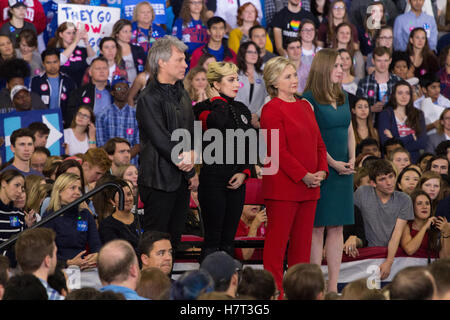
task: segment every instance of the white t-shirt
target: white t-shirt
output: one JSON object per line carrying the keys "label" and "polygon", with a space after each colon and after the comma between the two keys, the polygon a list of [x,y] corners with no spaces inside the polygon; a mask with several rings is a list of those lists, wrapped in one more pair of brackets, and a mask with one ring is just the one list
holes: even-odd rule
{"label": "white t-shirt", "polygon": [[86,139],[83,141],[79,141],[75,136],[71,127],[67,129],[64,129],[64,140],[67,145],[68,145],[69,151],[69,155],[72,156],[76,154],[80,153],[84,154],[89,148],[89,142],[88,137],[86,134]]}

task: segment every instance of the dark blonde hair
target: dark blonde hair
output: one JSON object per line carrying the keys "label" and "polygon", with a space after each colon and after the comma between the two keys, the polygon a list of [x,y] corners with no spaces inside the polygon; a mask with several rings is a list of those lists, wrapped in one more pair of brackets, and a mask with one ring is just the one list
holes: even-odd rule
{"label": "dark blonde hair", "polygon": [[337,50],[326,48],[316,53],[311,65],[310,71],[304,91],[311,91],[314,98],[319,104],[328,104],[334,101],[339,105],[342,105],[346,99],[340,83],[332,83],[330,76],[337,58],[339,54]]}
{"label": "dark blonde hair", "polygon": [[199,97],[195,89],[192,85],[192,81],[195,77],[198,74],[204,72],[206,77],[206,75],[207,71],[202,67],[199,65],[195,67],[191,69],[190,69],[183,82],[184,86],[190,97],[192,101],[197,101]]}
{"label": "dark blonde hair", "polygon": [[[192,19],[189,6],[191,1],[189,0],[184,0],[182,4],[179,16],[183,21],[183,25],[189,23]],[[208,19],[207,13],[207,9],[205,4],[205,0],[201,0],[202,2],[202,9],[200,13],[200,19],[205,25]]]}

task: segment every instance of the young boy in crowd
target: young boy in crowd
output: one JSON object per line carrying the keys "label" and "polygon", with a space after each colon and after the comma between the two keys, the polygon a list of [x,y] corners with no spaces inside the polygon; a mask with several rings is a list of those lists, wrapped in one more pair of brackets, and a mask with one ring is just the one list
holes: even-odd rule
{"label": "young boy in crowd", "polygon": [[354,204],[360,210],[364,225],[365,235],[369,247],[379,246],[388,247],[388,251],[386,259],[380,266],[380,275],[382,280],[388,277],[399,245],[403,230],[408,220],[414,220],[413,206],[411,199],[406,193],[395,191],[396,179],[396,174],[394,168],[387,160],[381,159],[372,163],[369,169],[369,176],[372,186],[362,186],[357,189],[354,194]]}
{"label": "young boy in crowd", "polygon": [[423,96],[414,101],[414,106],[424,112],[425,120],[427,126],[427,130],[428,134],[432,134],[436,132],[435,128],[436,129],[439,125],[440,120],[439,119],[441,115],[443,110],[450,107],[450,100],[440,94],[440,79],[438,75],[432,73],[428,73],[420,78],[419,82]]}
{"label": "young boy in crowd", "polygon": [[207,21],[208,34],[210,38],[208,43],[204,46],[197,48],[192,54],[190,62],[190,69],[194,68],[198,63],[199,58],[205,53],[209,53],[215,56],[217,62],[225,61],[230,62],[237,64],[236,53],[228,47],[227,43],[224,39],[226,31],[226,23],[224,19],[220,17],[214,16]]}

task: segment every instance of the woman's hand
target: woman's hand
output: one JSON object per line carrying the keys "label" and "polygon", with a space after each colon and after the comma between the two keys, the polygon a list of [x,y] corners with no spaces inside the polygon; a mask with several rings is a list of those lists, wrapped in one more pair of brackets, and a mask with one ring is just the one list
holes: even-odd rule
{"label": "woman's hand", "polygon": [[29,213],[25,212],[25,217],[24,219],[27,226],[28,227],[32,227],[36,222],[36,215],[34,209],[32,209],[28,212]]}
{"label": "woman's hand", "polygon": [[94,123],[90,122],[88,125],[88,135],[90,140],[95,140],[96,138],[96,128]]}
{"label": "woman's hand", "polygon": [[83,265],[84,259],[82,257],[86,252],[86,250],[84,250],[74,257],[74,258],[67,260],[67,264],[68,266],[73,265],[79,266],[81,269],[82,263]]}
{"label": "woman's hand", "polygon": [[355,258],[359,256],[359,252],[357,248],[358,240],[357,236],[353,236],[350,236],[344,244],[344,248],[343,249],[346,254],[353,258]]}
{"label": "woman's hand", "polygon": [[220,97],[220,95],[218,91],[215,87],[211,86],[211,91],[210,89],[211,97],[211,98],[218,97]]}
{"label": "woman's hand", "polygon": [[302,180],[307,187],[310,188],[318,187],[320,186],[320,182],[324,179],[321,178],[322,174],[319,175],[318,173],[313,174],[308,172],[302,179]]}
{"label": "woman's hand", "polygon": [[351,163],[340,161],[335,161],[333,165],[333,167],[339,174],[340,175],[349,175],[354,173],[355,172],[354,167],[354,162],[353,164]]}
{"label": "woman's hand", "polygon": [[446,218],[447,217],[441,216],[437,217],[434,218],[436,218],[435,223],[436,226],[441,232],[443,234],[446,236],[449,236],[450,234],[450,226]]}
{"label": "woman's hand", "polygon": [[427,221],[424,226],[427,229],[425,230],[429,230],[431,226],[432,225],[436,223],[437,217],[431,217],[427,219]]}
{"label": "woman's hand", "polygon": [[97,261],[98,253],[93,253],[88,255],[83,259],[83,263],[80,267],[81,270],[96,267],[97,263]]}
{"label": "woman's hand", "polygon": [[256,215],[252,223],[252,226],[254,226],[256,230],[257,229],[261,226],[262,223],[266,223],[267,221],[266,209],[262,209],[264,210],[259,211]]}
{"label": "woman's hand", "polygon": [[386,137],[391,138],[393,138],[393,136],[390,130],[388,129],[386,129],[382,132],[384,133]]}
{"label": "woman's hand", "polygon": [[245,180],[246,178],[246,174],[242,173],[235,173],[237,174],[233,175],[231,179],[229,180],[227,188],[235,190],[236,189],[240,187]]}

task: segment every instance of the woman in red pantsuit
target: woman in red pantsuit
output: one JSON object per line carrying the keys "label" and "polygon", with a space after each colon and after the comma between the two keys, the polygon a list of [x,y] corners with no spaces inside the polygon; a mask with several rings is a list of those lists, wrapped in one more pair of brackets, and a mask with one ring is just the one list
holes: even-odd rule
{"label": "woman in red pantsuit", "polygon": [[267,147],[270,160],[266,167],[279,167],[278,172],[274,174],[263,173],[263,193],[266,205],[268,221],[263,256],[264,268],[273,273],[281,298],[283,294],[282,285],[283,271],[283,264],[286,248],[289,241],[288,256],[288,267],[300,263],[309,263],[313,225],[317,201],[320,197],[320,183],[328,174],[327,154],[325,145],[322,139],[311,104],[307,100],[296,97],[298,81],[295,65],[284,57],[276,57],[268,61],[264,69],[264,79],[267,90],[272,98],[263,108],[260,120],[261,128],[267,130]]}

